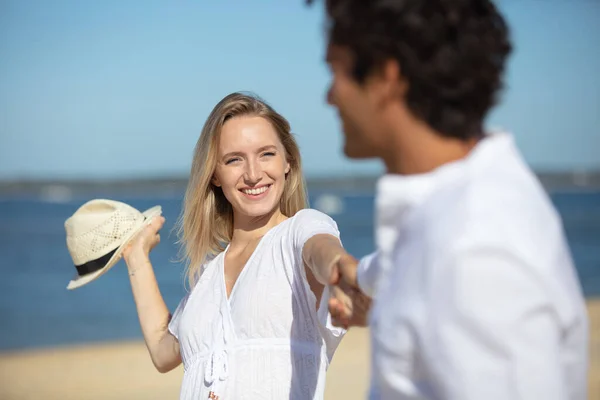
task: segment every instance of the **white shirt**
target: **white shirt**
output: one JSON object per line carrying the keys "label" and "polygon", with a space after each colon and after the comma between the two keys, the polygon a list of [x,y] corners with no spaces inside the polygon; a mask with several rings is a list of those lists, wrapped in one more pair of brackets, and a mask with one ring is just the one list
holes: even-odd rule
{"label": "white shirt", "polygon": [[318,211],[307,209],[299,212],[270,230],[261,240],[239,276],[228,300],[226,296],[223,262],[227,249],[203,266],[201,277],[191,292],[180,302],[169,325],[170,332],[178,339],[185,371],[180,394],[181,399],[207,399],[211,390],[221,399],[323,399],[326,371],[335,350],[345,331],[332,326],[327,308],[328,290],[324,291],[318,312],[316,308],[316,299],[307,281],[302,256],[303,244],[314,235],[324,233],[339,237],[337,226],[332,219]]}
{"label": "white shirt", "polygon": [[586,396],[588,325],[584,299],[565,239],[560,218],[543,189],[522,159],[508,134],[494,134],[481,141],[466,159],[445,165],[430,173],[416,176],[383,176],[378,183],[376,203],[376,232],[377,252],[361,261],[359,268],[359,284],[365,292],[376,296],[370,318],[372,330],[372,367],[370,399],[518,400],[585,400]]}

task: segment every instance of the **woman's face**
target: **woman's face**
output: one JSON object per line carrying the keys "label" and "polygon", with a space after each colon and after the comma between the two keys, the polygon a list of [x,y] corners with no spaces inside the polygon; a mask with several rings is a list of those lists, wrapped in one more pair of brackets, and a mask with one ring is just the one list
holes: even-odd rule
{"label": "woman's face", "polygon": [[285,150],[273,126],[265,118],[253,116],[243,116],[230,119],[224,125],[221,132],[218,148],[217,164],[213,178],[213,184],[221,188],[225,196],[232,206],[235,216],[242,216],[254,218],[264,216],[279,208],[280,201],[284,188],[286,176],[290,169],[290,164],[286,161]]}

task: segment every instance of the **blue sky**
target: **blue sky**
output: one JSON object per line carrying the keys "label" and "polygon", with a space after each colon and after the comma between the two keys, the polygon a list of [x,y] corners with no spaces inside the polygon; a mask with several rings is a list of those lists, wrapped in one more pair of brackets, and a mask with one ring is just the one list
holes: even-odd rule
{"label": "blue sky", "polygon": [[[329,76],[323,60],[324,49],[321,7],[305,8],[302,0],[229,2],[203,1],[62,1],[5,0],[0,3],[0,179],[37,178],[120,178],[187,175],[194,146],[204,121],[213,106],[227,93],[238,90],[254,90],[289,119],[300,143],[307,176],[377,173],[382,169],[377,161],[358,162],[346,160],[341,151],[341,135],[334,111],[323,102]],[[509,66],[508,89],[500,106],[492,114],[488,125],[501,126],[514,133],[527,161],[538,170],[600,169],[600,2],[593,0],[504,0],[500,2],[512,28],[516,49]]]}

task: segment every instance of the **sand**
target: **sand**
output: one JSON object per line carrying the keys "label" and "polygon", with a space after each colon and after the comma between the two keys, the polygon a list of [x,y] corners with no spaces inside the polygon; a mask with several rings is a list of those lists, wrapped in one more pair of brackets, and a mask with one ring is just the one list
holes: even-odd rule
{"label": "sand", "polygon": [[[154,370],[144,344],[140,342],[125,342],[18,352],[0,354],[0,400],[56,399],[67,400],[138,400],[177,400],[183,371],[181,367],[167,374],[160,374]],[[326,399],[365,399],[369,377],[368,330],[353,328],[342,342],[328,373]],[[600,399],[600,300],[588,301],[591,326],[589,389],[589,399]]]}

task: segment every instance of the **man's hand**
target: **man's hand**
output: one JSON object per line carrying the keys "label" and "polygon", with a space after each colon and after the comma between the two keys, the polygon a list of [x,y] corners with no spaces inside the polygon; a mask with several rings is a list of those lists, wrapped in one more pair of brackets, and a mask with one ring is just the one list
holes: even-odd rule
{"label": "man's hand", "polygon": [[371,298],[362,293],[358,285],[357,278],[357,271],[358,261],[353,257],[346,253],[339,258],[332,269],[329,283],[330,285],[330,291],[329,310],[332,316],[332,321],[335,326],[340,326],[347,329],[351,326],[366,326],[368,323],[368,315],[371,305]]}

